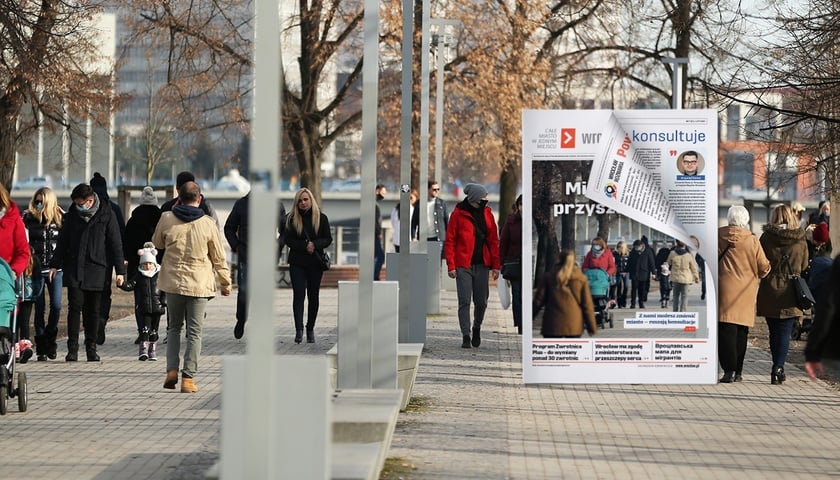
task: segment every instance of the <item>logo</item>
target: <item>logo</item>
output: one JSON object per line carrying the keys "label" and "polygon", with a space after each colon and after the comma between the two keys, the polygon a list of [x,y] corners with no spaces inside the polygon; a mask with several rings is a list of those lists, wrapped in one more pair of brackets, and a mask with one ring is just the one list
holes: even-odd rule
{"label": "logo", "polygon": [[604,188],[604,193],[607,198],[617,199],[618,188],[616,184],[612,182],[607,182]]}
{"label": "logo", "polygon": [[575,148],[575,140],[576,130],[573,128],[561,128],[560,137],[560,148]]}

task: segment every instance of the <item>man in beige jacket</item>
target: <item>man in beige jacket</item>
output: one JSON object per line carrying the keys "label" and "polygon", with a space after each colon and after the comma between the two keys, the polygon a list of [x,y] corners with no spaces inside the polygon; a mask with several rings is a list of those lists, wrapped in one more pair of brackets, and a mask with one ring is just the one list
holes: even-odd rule
{"label": "man in beige jacket", "polygon": [[220,233],[214,220],[199,207],[201,197],[199,185],[194,182],[186,182],[178,191],[181,203],[162,215],[153,235],[152,240],[156,247],[165,250],[158,282],[159,289],[165,293],[169,312],[169,323],[167,331],[167,374],[163,388],[174,389],[179,379],[181,332],[186,325],[186,345],[182,375],[181,392],[193,393],[198,390],[193,379],[197,371],[201,348],[202,328],[207,302],[216,295],[216,276],[221,281],[221,295],[228,296],[231,292],[231,280]]}

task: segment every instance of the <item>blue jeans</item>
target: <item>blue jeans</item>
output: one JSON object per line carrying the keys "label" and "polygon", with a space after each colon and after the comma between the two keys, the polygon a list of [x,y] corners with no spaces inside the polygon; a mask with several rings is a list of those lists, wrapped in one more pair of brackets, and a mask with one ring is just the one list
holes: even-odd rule
{"label": "blue jeans", "polygon": [[[51,282],[48,273],[43,275],[45,281],[44,290],[41,295],[35,299],[35,310],[34,324],[36,336],[46,336],[54,341],[57,334],[62,302],[63,272],[59,269]],[[49,309],[49,315],[45,326],[45,318],[46,304],[45,297],[49,291],[50,302]]]}
{"label": "blue jeans", "polygon": [[780,368],[784,368],[789,349],[790,340],[795,318],[786,318],[780,319],[766,318],[769,332],[769,343],[773,365],[773,369]]}

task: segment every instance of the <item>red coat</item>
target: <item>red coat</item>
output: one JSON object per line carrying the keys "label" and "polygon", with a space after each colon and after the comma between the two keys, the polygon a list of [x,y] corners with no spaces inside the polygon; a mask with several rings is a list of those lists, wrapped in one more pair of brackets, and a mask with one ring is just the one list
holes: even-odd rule
{"label": "red coat", "polygon": [[[446,232],[446,239],[444,245],[444,251],[449,272],[459,268],[471,268],[473,253],[475,243],[475,229],[472,216],[469,210],[462,208],[462,204],[458,204],[451,214]],[[485,207],[483,212],[487,230],[487,236],[484,244],[483,255],[484,264],[495,270],[501,270],[499,251],[499,241],[498,230],[493,213],[489,207]]]}
{"label": "red coat", "polygon": [[594,257],[591,250],[586,254],[581,268],[584,273],[589,269],[602,269],[606,271],[608,275],[614,275],[617,270],[613,254],[608,248],[598,257]]}
{"label": "red coat", "polygon": [[26,236],[25,227],[19,209],[15,203],[11,202],[2,218],[0,218],[0,258],[2,258],[7,262],[18,277],[28,266],[30,255],[29,245]]}

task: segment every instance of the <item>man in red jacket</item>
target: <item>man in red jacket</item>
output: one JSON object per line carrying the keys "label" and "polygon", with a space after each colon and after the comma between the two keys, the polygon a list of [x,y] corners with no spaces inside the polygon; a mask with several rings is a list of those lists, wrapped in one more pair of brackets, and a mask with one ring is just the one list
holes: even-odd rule
{"label": "man in red jacket", "polygon": [[[479,347],[481,342],[480,329],[486,309],[489,295],[489,277],[492,273],[494,281],[498,279],[500,270],[499,242],[498,231],[494,216],[487,204],[487,190],[480,184],[469,184],[464,187],[465,199],[456,205],[449,219],[444,246],[449,278],[455,278],[458,298],[458,314],[460,327],[463,338],[462,348]],[[470,311],[471,298],[475,303],[474,312],[475,316],[470,337]]]}

